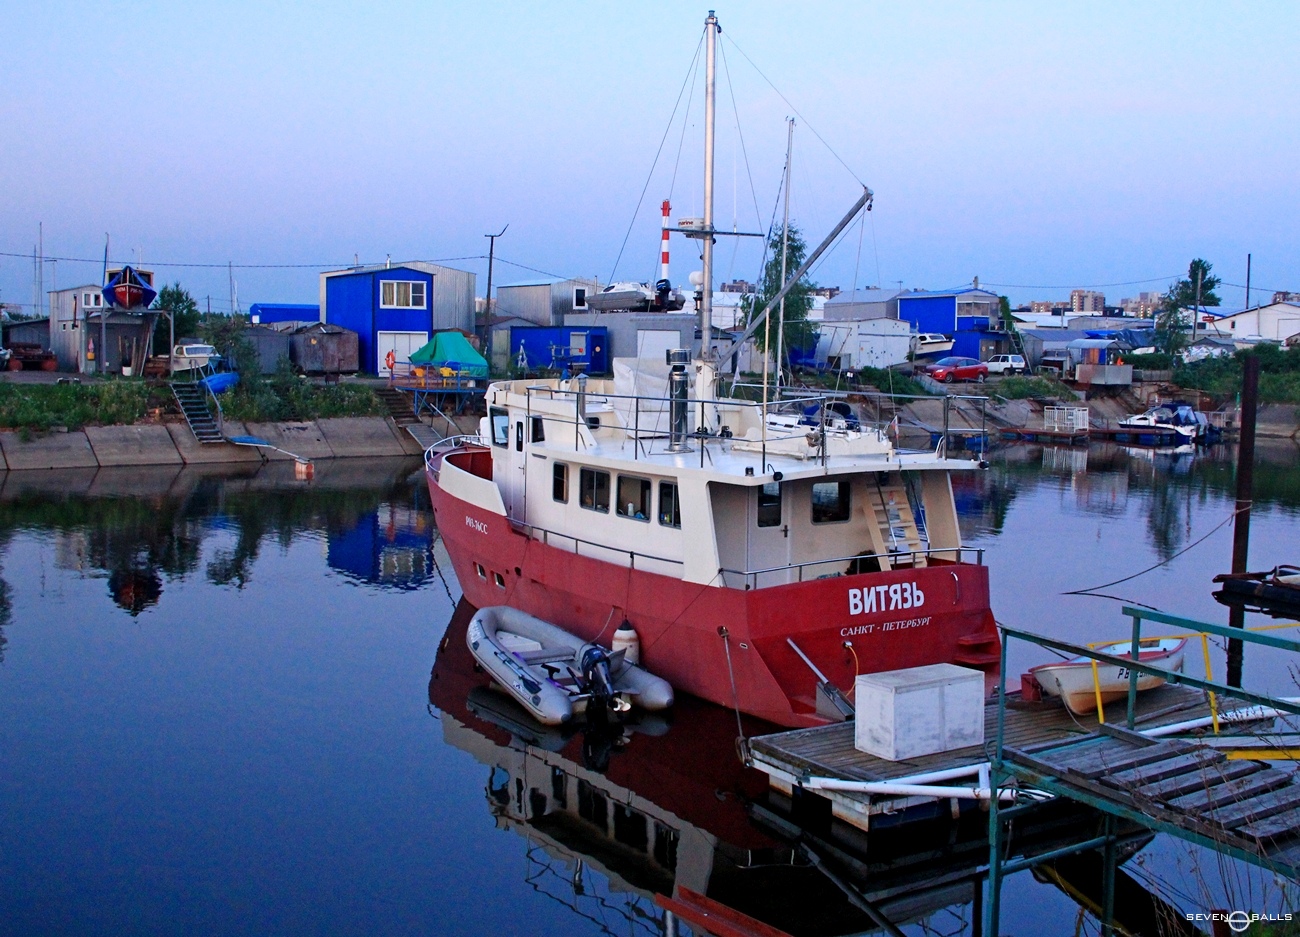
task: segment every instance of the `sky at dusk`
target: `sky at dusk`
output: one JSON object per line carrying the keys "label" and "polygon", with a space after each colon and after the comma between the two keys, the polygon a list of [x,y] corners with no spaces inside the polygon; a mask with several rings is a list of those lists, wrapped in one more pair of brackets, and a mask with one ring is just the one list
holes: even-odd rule
{"label": "sky at dusk", "polygon": [[[229,309],[228,261],[235,263],[239,302],[316,302],[319,270],[352,263],[426,259],[476,271],[485,290],[487,233],[510,227],[497,243],[496,284],[551,274],[639,280],[657,277],[659,203],[671,195],[675,217],[701,212],[703,70],[692,71],[708,5],[680,3],[74,3],[8,3],[0,75],[0,252],[0,284],[0,301],[31,303],[38,223],[47,257],[45,287],[97,281],[102,257],[107,232],[115,262],[139,262],[220,309]],[[719,227],[764,231],[774,216],[789,116],[796,116],[792,216],[815,245],[869,184],[876,206],[814,273],[822,285],[951,288],[978,277],[1015,301],[1066,296],[1072,286],[1101,286],[1109,301],[1164,287],[1200,255],[1230,284],[1244,284],[1247,251],[1253,253],[1254,288],[1300,290],[1298,97],[1300,5],[1292,3],[718,3],[721,26],[716,214]],[[729,239],[717,249],[717,281],[759,275],[759,244]],[[699,256],[681,238],[674,241],[673,280],[683,283]],[[1225,286],[1224,305],[1241,305],[1243,290]]]}

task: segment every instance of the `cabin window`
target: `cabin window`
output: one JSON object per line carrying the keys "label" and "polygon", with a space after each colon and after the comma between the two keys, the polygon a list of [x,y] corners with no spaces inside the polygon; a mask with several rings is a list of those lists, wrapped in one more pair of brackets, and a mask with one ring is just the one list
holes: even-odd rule
{"label": "cabin window", "polygon": [[618,481],[617,513],[621,516],[639,520],[648,521],[650,516],[651,496],[651,482],[647,479],[630,476],[620,475]]}
{"label": "cabin window", "polygon": [[844,522],[850,519],[850,485],[848,481],[814,483],[812,487],[812,520],[813,524]]}
{"label": "cabin window", "polygon": [[508,447],[509,425],[509,416],[505,409],[489,408],[493,446]]}
{"label": "cabin window", "polygon": [[659,488],[659,525],[677,528],[681,528],[681,517],[678,487],[675,483],[661,482]]}
{"label": "cabin window", "polygon": [[558,809],[567,809],[567,776],[561,768],[556,767],[552,767],[552,778],[551,782],[552,798]]}
{"label": "cabin window", "polygon": [[422,309],[426,307],[426,284],[422,281],[409,281],[385,280],[381,283],[381,308],[411,308]]}
{"label": "cabin window", "polygon": [[569,498],[568,491],[568,465],[556,462],[553,466],[553,500],[563,503],[567,503]]}
{"label": "cabin window", "polygon": [[534,443],[544,442],[545,438],[544,421],[542,417],[538,416],[532,416],[531,420],[530,441]]}
{"label": "cabin window", "polygon": [[757,527],[769,527],[780,526],[782,511],[782,490],[780,482],[769,482],[759,488],[757,498]]}
{"label": "cabin window", "polygon": [[504,578],[502,574],[498,572],[493,572],[493,579],[495,584],[498,588],[505,589],[506,586]]}
{"label": "cabin window", "polygon": [[516,451],[523,451],[523,443],[524,439],[523,426],[523,421],[516,421],[515,444]]}
{"label": "cabin window", "polygon": [[486,581],[487,577],[487,573],[484,567],[475,561],[474,566],[475,571],[479,579]]}
{"label": "cabin window", "polygon": [[587,509],[605,513],[609,512],[610,488],[610,473],[587,468],[581,468],[580,473],[580,506]]}

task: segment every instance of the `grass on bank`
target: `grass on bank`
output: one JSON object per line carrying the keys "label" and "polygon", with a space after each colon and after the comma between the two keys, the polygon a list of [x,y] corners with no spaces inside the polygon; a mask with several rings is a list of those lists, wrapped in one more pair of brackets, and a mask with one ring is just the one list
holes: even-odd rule
{"label": "grass on bank", "polygon": [[286,364],[269,377],[254,373],[241,376],[240,383],[220,397],[223,413],[226,418],[248,422],[297,421],[336,417],[378,416],[387,414],[383,404],[369,385],[350,383],[318,384],[297,375]]}
{"label": "grass on bank", "polygon": [[152,403],[150,389],[143,381],[124,379],[85,384],[48,384],[0,383],[0,428],[33,431],[47,431],[56,427],[78,430],[88,425],[110,425],[135,423],[142,419]]}

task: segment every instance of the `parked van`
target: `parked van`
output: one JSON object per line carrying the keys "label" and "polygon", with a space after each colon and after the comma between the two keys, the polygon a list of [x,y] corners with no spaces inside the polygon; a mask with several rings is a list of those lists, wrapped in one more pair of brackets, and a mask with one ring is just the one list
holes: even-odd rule
{"label": "parked van", "polygon": [[1026,361],[1021,355],[1002,354],[991,357],[986,363],[990,374],[1026,374],[1028,369]]}

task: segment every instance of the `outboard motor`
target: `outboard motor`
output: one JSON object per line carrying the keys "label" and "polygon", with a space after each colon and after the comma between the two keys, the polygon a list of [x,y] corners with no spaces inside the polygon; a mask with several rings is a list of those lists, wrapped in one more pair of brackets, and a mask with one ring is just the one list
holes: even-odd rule
{"label": "outboard motor", "polygon": [[579,660],[584,688],[591,698],[591,702],[600,702],[604,711],[622,711],[628,708],[628,704],[615,692],[611,670],[611,655],[604,648],[594,644],[588,644],[582,649]]}
{"label": "outboard motor", "polygon": [[660,309],[666,308],[671,297],[672,288],[669,280],[665,278],[657,281],[654,286],[655,294],[654,304],[655,308]]}

